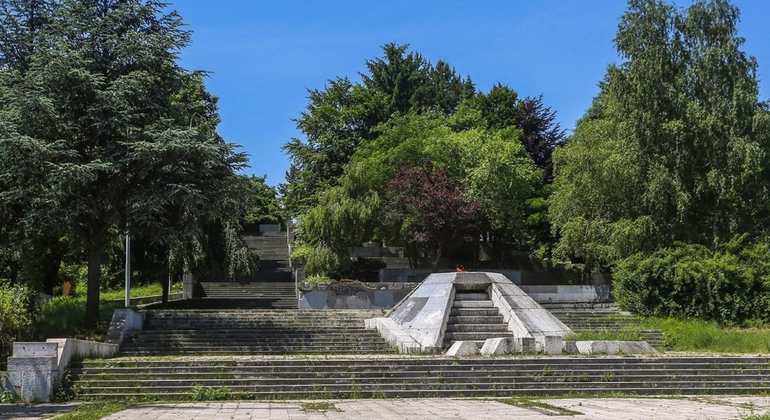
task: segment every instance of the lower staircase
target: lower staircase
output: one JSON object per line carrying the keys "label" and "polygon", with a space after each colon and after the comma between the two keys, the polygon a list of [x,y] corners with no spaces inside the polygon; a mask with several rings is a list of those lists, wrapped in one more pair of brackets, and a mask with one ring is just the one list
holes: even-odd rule
{"label": "lower staircase", "polygon": [[587,332],[605,332],[615,334],[623,333],[647,342],[652,346],[659,349],[665,349],[665,339],[661,331],[657,329],[647,329],[643,327],[642,320],[637,317],[621,311],[614,304],[608,303],[587,304],[551,303],[543,303],[542,306],[547,309],[555,316],[576,333]]}
{"label": "lower staircase", "polygon": [[389,353],[393,351],[387,342],[374,330],[364,329],[364,319],[381,315],[381,311],[310,311],[288,310],[265,310],[243,311],[232,310],[228,311],[149,311],[143,330],[132,332],[120,347],[120,356],[211,355],[215,356],[228,355],[328,354],[374,354]]}
{"label": "lower staircase", "polygon": [[202,358],[178,360],[133,360],[119,359],[73,363],[71,371],[77,398],[81,400],[139,398],[159,400],[188,400],[202,390],[215,391],[219,399],[337,399],[348,398],[491,397],[625,394],[640,395],[759,394],[770,390],[770,357],[670,357],[544,358],[472,358],[468,359],[412,357],[390,358],[284,358]]}
{"label": "lower staircase", "polygon": [[499,311],[494,305],[486,291],[469,292],[465,291],[456,291],[454,301],[450,313],[444,338],[443,346],[448,348],[456,341],[475,341],[480,348],[487,338],[512,337],[513,333],[509,331]]}

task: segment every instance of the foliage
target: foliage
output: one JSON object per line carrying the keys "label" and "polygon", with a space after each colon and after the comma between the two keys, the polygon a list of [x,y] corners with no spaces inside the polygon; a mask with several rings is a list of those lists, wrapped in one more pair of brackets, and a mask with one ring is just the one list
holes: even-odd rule
{"label": "foliage", "polygon": [[353,83],[346,77],[330,80],[323,90],[311,90],[306,110],[297,121],[297,127],[305,136],[305,140],[293,139],[283,147],[291,161],[291,167],[287,175],[287,183],[280,186],[289,215],[296,216],[305,212],[317,204],[320,192],[335,185],[338,178],[343,174],[345,166],[360,145],[365,144],[377,136],[373,131],[376,126],[389,120],[391,116],[436,111],[448,114],[454,111],[462,100],[471,97],[476,89],[470,79],[463,80],[447,63],[440,61],[433,65],[416,52],[408,52],[408,46],[390,43],[383,46],[383,56],[366,62],[368,73],[362,74],[363,84]]}
{"label": "foliage", "polygon": [[191,387],[191,394],[190,398],[194,401],[216,401],[227,400],[231,398],[231,390],[226,387],[206,387],[198,385]]}
{"label": "foliage", "polygon": [[765,326],[759,329],[755,328],[720,327],[716,322],[672,317],[673,318],[648,318],[642,324],[643,328],[661,330],[664,336],[666,345],[675,351],[690,351],[720,353],[745,353],[764,354],[770,352],[770,330]]}
{"label": "foliage", "polygon": [[323,284],[328,284],[333,282],[334,280],[331,278],[326,276],[320,275],[315,275],[313,276],[307,277],[305,280],[306,283]]}
{"label": "foliage", "polygon": [[21,341],[28,337],[32,319],[29,313],[31,296],[27,288],[21,285],[17,285],[13,286],[0,279],[0,349],[5,350],[0,352],[10,354],[10,350],[14,341]]}
{"label": "foliage", "polygon": [[0,404],[14,404],[16,401],[14,394],[9,390],[5,389],[0,392]]}
{"label": "foliage", "polygon": [[439,260],[444,250],[478,234],[481,211],[481,202],[476,200],[467,200],[465,187],[459,180],[448,177],[446,170],[434,170],[430,162],[426,162],[421,168],[414,168],[404,165],[400,169],[389,182],[387,191],[389,207],[385,214],[385,225],[395,231],[395,236],[407,243],[422,250],[423,254],[428,256],[432,264],[433,272],[437,271]]}
{"label": "foliage", "polygon": [[259,224],[283,224],[283,219],[276,189],[267,184],[266,175],[261,177],[253,176],[249,179],[249,190],[247,200],[249,208],[242,224],[243,231],[259,231]]}
{"label": "foliage", "polygon": [[[134,285],[132,282],[131,291],[131,297],[143,297],[158,296],[162,294],[162,285],[159,283],[154,283],[143,285]],[[109,290],[101,292],[101,297],[102,301],[117,300],[125,299],[125,288],[120,289]],[[182,291],[182,282],[177,282],[172,284],[170,293],[178,293]]]}
{"label": "foliage", "polygon": [[737,324],[753,318],[770,320],[770,250],[766,244],[745,244],[745,236],[734,240],[714,251],[698,244],[679,244],[669,249],[658,251],[649,256],[641,253],[620,261],[614,274],[614,295],[619,306],[625,309],[644,316],[671,316],[712,320],[724,324]]}
{"label": "foliage", "polygon": [[245,156],[223,141],[212,129],[218,122],[215,98],[204,91],[201,73],[187,72],[175,64],[179,51],[189,43],[190,34],[181,29],[182,19],[174,12],[167,12],[164,4],[156,0],[110,1],[96,8],[87,0],[52,2],[49,25],[34,36],[27,66],[0,70],[0,100],[3,124],[0,128],[0,203],[15,209],[21,224],[60,227],[80,242],[88,257],[88,324],[97,321],[103,251],[121,231],[130,230],[136,237],[146,233],[170,247],[191,249],[194,238],[201,236],[203,222],[220,219],[231,212],[243,182],[234,174],[245,163]]}
{"label": "foliage", "polygon": [[702,0],[683,10],[657,0],[632,0],[619,25],[615,43],[624,63],[610,66],[593,106],[579,123],[571,140],[554,155],[556,178],[551,210],[555,233],[560,237],[556,253],[562,258],[585,262],[588,269],[610,266],[618,260],[639,252],[650,252],[678,241],[701,244],[713,248],[739,234],[750,232],[759,237],[767,237],[770,227],[770,119],[766,107],[758,101],[757,68],[755,60],[740,50],[744,40],[737,35],[738,10],[725,0]]}
{"label": "foliage", "polygon": [[626,331],[602,330],[597,331],[584,331],[573,333],[563,337],[563,341],[644,341],[637,331],[630,330]]}
{"label": "foliage", "polygon": [[44,340],[48,338],[57,337],[85,338],[101,340],[101,336],[106,333],[115,309],[123,308],[123,302],[113,303],[102,303],[99,313],[99,318],[92,324],[85,324],[86,302],[86,297],[57,296],[40,306],[35,314],[32,329],[37,339]]}

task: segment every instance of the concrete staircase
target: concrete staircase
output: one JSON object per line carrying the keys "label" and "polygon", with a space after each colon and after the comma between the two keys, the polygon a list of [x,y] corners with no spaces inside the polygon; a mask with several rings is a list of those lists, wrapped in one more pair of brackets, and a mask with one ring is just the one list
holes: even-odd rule
{"label": "concrete staircase", "polygon": [[286,232],[264,232],[244,235],[244,239],[251,251],[260,256],[260,269],[251,276],[234,281],[220,280],[199,282],[194,289],[194,299],[177,302],[168,307],[178,309],[290,309],[297,308],[297,299],[295,287],[291,273]]}
{"label": "concrete staircase", "polygon": [[551,304],[545,303],[541,305],[548,310],[576,333],[585,332],[620,332],[627,331],[635,334],[654,347],[661,349],[665,348],[665,340],[661,331],[656,329],[646,329],[641,326],[641,319],[621,311],[612,303],[596,304]]}
{"label": "concrete staircase", "polygon": [[508,330],[502,316],[492,302],[486,291],[470,292],[456,291],[454,301],[450,313],[444,338],[444,347],[449,347],[456,341],[475,341],[480,347],[487,338],[512,337],[513,333]]}
{"label": "concrete staircase", "polygon": [[232,311],[148,311],[144,330],[133,332],[120,348],[120,356],[201,355],[309,354],[368,354],[389,353],[393,351],[386,341],[374,330],[365,330],[364,319],[382,315],[380,311],[310,311],[288,310]]}
{"label": "concrete staircase", "polygon": [[282,357],[278,358],[232,358],[136,360],[118,359],[74,363],[71,372],[79,400],[102,399],[147,398],[159,400],[189,399],[195,387],[215,388],[231,399],[312,399],[367,398],[466,397],[470,398],[585,394],[596,395],[615,393],[642,395],[758,394],[770,391],[770,357],[694,357],[672,358],[667,357],[549,358],[473,358],[469,359],[416,357],[388,358],[359,358],[321,357],[300,359]]}

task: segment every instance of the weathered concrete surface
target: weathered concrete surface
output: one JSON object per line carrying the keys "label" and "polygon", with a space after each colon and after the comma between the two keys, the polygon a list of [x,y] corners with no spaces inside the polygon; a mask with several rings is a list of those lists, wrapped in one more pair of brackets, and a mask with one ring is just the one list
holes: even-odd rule
{"label": "weathered concrete surface", "polygon": [[543,339],[543,351],[545,354],[554,355],[562,354],[563,348],[563,342],[562,337],[558,336],[545,336]]}
{"label": "weathered concrete surface", "polygon": [[572,333],[571,329],[564,324],[547,310],[543,308],[520,288],[500,274],[491,273],[487,275],[492,281],[488,290],[490,297],[508,325],[508,329],[513,332],[515,337],[535,337],[539,351],[545,351],[546,337],[562,337]]}
{"label": "weathered concrete surface", "polygon": [[418,285],[415,283],[386,283],[364,282],[336,282],[328,284],[303,283],[298,283],[299,299],[299,309],[391,309],[414,289]]}
{"label": "weathered concrete surface", "polygon": [[393,346],[397,348],[402,353],[416,353],[422,351],[422,346],[415,340],[394,321],[391,318],[372,318],[365,320],[365,327],[368,329],[377,329],[381,336]]}
{"label": "weathered concrete surface", "polygon": [[657,351],[648,343],[644,341],[577,341],[575,344],[579,353],[584,354],[618,354],[657,353]]}
{"label": "weathered concrete surface", "polygon": [[470,341],[455,341],[446,353],[447,356],[455,357],[476,355],[479,354],[479,349],[478,345],[474,342]]}
{"label": "weathered concrete surface", "polygon": [[646,419],[699,420],[736,419],[767,412],[770,408],[770,399],[763,397],[700,397],[696,399],[679,398],[675,399],[620,398],[598,399],[540,399],[536,401],[557,407],[577,411],[576,415],[560,415],[555,409],[530,406],[514,406],[495,401],[455,399],[391,399],[328,401],[335,406],[333,410],[303,410],[300,402],[292,401],[266,402],[187,403],[139,406],[108,416],[104,420],[208,420],[231,419],[241,420],[262,419],[400,419],[462,419],[485,420],[517,419],[630,420]]}
{"label": "weathered concrete surface", "polygon": [[454,299],[455,291],[476,291],[488,293],[493,304],[500,310],[509,331],[513,332],[514,337],[531,337],[535,339],[538,351],[547,351],[551,354],[561,353],[562,345],[560,340],[552,339],[546,343],[546,337],[562,337],[571,333],[570,329],[548,311],[542,307],[504,275],[492,272],[454,272],[450,273],[436,273],[429,276],[389,312],[386,316],[394,321],[422,347],[423,351],[432,353],[441,348],[450,312]]}
{"label": "weathered concrete surface", "polygon": [[14,355],[8,358],[8,378],[14,393],[22,402],[50,402],[54,390],[59,384],[72,357],[113,357],[117,352],[117,346],[113,344],[71,339],[50,339],[43,343],[14,343]]}
{"label": "weathered concrete surface", "polygon": [[392,310],[388,317],[399,325],[427,352],[434,352],[441,348],[447,320],[454,297],[453,281],[456,273],[441,273],[432,275],[428,278]]}
{"label": "weathered concrete surface", "polygon": [[501,337],[497,338],[490,338],[485,341],[480,351],[481,354],[486,356],[495,355],[501,355],[513,353],[515,348],[514,339],[510,337]]}
{"label": "weathered concrete surface", "polygon": [[535,353],[537,350],[536,342],[534,337],[514,337],[514,352],[519,353]]}
{"label": "weathered concrete surface", "polygon": [[130,309],[116,309],[114,312],[105,342],[111,344],[116,345],[119,349],[124,339],[127,332],[133,330],[142,330],[146,312],[144,311],[137,312]]}

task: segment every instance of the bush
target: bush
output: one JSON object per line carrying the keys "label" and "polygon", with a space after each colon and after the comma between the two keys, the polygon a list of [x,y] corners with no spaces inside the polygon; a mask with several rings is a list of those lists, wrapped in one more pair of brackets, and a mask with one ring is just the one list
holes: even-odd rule
{"label": "bush", "polygon": [[740,236],[716,251],[712,251],[703,246],[694,244],[679,244],[671,249],[656,252],[651,255],[638,254],[621,261],[614,272],[614,294],[619,307],[644,316],[695,318],[705,320],[712,320],[724,325],[740,324],[755,319],[767,321],[770,314],[770,255],[767,244],[744,244],[745,238]]}
{"label": "bush", "polygon": [[[32,322],[32,318],[29,311],[31,296],[27,288],[21,285],[11,286],[7,282],[0,280],[0,355],[5,354],[10,354],[13,342],[22,340],[27,338]],[[1,360],[0,365],[4,365],[5,360]]]}
{"label": "bush", "polygon": [[106,332],[115,309],[123,306],[119,303],[101,304],[96,331],[88,331],[84,329],[86,299],[83,297],[57,296],[41,306],[34,320],[34,331],[38,339],[44,340],[48,338],[59,337],[92,338],[94,334],[99,335]]}

